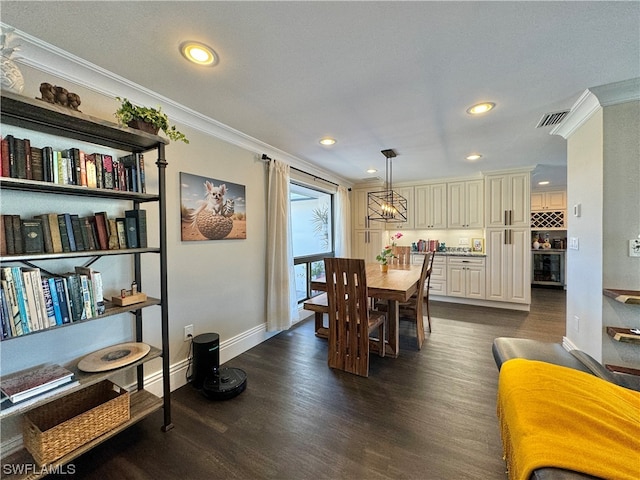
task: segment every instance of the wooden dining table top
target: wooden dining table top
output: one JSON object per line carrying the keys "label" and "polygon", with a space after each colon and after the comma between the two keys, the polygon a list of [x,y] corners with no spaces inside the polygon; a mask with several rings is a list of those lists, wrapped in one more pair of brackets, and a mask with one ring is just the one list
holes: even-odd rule
{"label": "wooden dining table top", "polygon": [[[389,265],[388,272],[382,272],[378,263],[366,263],[366,275],[368,296],[388,300],[395,300],[401,302],[406,302],[417,289],[421,271],[421,266],[417,265]],[[325,278],[319,278],[311,281],[311,288],[315,290],[326,291],[326,282]]]}

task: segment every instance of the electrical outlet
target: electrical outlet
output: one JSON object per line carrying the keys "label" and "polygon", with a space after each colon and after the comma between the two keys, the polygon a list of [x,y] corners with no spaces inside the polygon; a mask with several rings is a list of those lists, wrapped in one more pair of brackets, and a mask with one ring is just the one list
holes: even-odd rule
{"label": "electrical outlet", "polygon": [[183,341],[185,342],[189,341],[192,336],[193,338],[193,325],[191,324],[184,327],[184,337]]}
{"label": "electrical outlet", "polygon": [[633,239],[629,240],[629,256],[632,257],[640,257],[640,239]]}
{"label": "electrical outlet", "polygon": [[459,238],[459,245],[468,245],[469,243],[469,239],[467,238]]}

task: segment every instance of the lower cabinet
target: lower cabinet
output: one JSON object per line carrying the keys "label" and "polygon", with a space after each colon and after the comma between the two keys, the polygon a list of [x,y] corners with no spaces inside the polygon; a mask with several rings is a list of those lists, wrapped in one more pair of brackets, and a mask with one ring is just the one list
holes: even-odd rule
{"label": "lower cabinet", "polygon": [[447,295],[452,296],[479,299],[485,299],[485,258],[452,257],[447,258]]}
{"label": "lower cabinet", "polygon": [[530,304],[531,300],[530,269],[530,228],[501,228],[499,229],[486,229],[486,244],[488,261],[486,275],[486,299],[507,302]]}

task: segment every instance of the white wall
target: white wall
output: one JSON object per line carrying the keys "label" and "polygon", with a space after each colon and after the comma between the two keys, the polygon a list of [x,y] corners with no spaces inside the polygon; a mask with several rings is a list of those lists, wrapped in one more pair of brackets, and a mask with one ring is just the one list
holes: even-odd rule
{"label": "white wall", "polygon": [[[604,205],[603,228],[603,287],[630,290],[640,290],[640,257],[628,257],[628,240],[637,238],[640,233],[640,102],[636,101],[605,107],[603,112],[604,144]],[[640,328],[640,307],[624,304],[604,296],[602,313],[603,327],[614,326],[633,328]],[[603,362],[612,364],[640,368],[640,346],[613,341],[605,332],[603,336]]]}
{"label": "white wall", "polygon": [[[598,359],[601,358],[601,345],[602,277],[602,260],[603,176],[602,154],[603,146],[602,123],[602,112],[598,111],[568,139],[567,150],[567,204],[569,212],[567,238],[578,238],[579,250],[567,249],[567,258],[566,337],[577,347]],[[573,206],[580,204],[581,216],[577,217],[572,214]]]}

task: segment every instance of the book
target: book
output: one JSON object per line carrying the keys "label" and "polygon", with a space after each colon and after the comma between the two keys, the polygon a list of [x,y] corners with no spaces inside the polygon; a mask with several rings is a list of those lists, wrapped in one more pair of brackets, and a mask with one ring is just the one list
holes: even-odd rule
{"label": "book", "polygon": [[9,311],[9,317],[11,336],[18,336],[23,334],[20,312],[13,277],[12,271],[10,267],[2,267],[0,270],[0,283],[6,295],[6,298]]}
{"label": "book", "polygon": [[31,154],[30,139],[23,139],[23,145],[26,164],[26,179],[33,180],[32,161]]}
{"label": "book", "polygon": [[81,290],[84,307],[85,315],[87,319],[95,317],[95,306],[93,300],[93,289],[89,279],[87,275],[77,273]]}
{"label": "book", "polygon": [[17,167],[15,153],[15,137],[12,135],[7,135],[5,138],[7,141],[9,157],[9,167],[7,176],[13,178],[17,178]]}
{"label": "book", "polygon": [[102,154],[96,153],[94,155],[95,159],[96,171],[96,178],[97,188],[103,188],[104,183],[103,182],[103,165]]}
{"label": "book", "polygon": [[53,249],[53,253],[60,253],[64,251],[62,242],[61,233],[59,225],[58,214],[54,213],[48,213],[47,216]]}
{"label": "book", "polygon": [[95,312],[94,316],[101,315],[105,312],[106,308],[103,296],[103,289],[101,273],[89,267],[75,266],[75,273],[86,276],[91,283],[92,299],[93,303],[92,312]]}
{"label": "book", "polygon": [[9,142],[6,136],[0,142],[0,150],[2,158],[0,162],[1,170],[1,175],[5,177],[11,177],[10,163]]}
{"label": "book", "polygon": [[58,276],[54,277],[54,281],[60,309],[61,314],[62,324],[66,324],[71,323],[72,319],[71,310],[66,278]]}
{"label": "book", "polygon": [[112,160],[113,172],[113,182],[114,186],[113,189],[116,190],[120,190],[120,168],[119,161],[115,159]]}
{"label": "book", "polygon": [[44,253],[44,238],[43,233],[42,220],[38,218],[34,218],[32,219],[21,219],[21,233],[23,241],[23,253]]}
{"label": "book", "polygon": [[51,293],[50,285],[47,278],[40,278],[41,286],[44,302],[44,306],[46,314],[46,319],[47,327],[53,327],[57,325],[56,317],[54,308],[52,292]]}
{"label": "book", "polygon": [[[33,217],[35,219],[39,219],[41,223],[42,227],[42,235],[44,248],[44,252],[49,253],[54,253],[50,227],[48,215],[46,214],[41,214]],[[56,225],[57,228],[57,222]]]}
{"label": "book", "polygon": [[96,250],[97,248],[96,240],[95,236],[90,219],[90,217],[80,217],[80,221],[83,232],[83,240],[85,243],[85,250]]}
{"label": "book", "polygon": [[11,332],[10,323],[11,319],[9,311],[8,300],[4,288],[0,284],[0,338],[4,339],[11,337]]}
{"label": "book", "polygon": [[85,307],[81,285],[79,276],[73,273],[66,273],[62,275],[66,280],[66,284],[70,310],[71,314],[71,321],[76,322],[87,319],[87,314]]}
{"label": "book", "polygon": [[37,304],[35,289],[32,283],[32,277],[28,271],[21,269],[21,272],[25,299],[28,313],[29,331],[34,332],[43,329],[43,321],[41,311],[40,313],[38,302]]}
{"label": "book", "polygon": [[49,146],[42,147],[43,176],[44,181],[49,182],[54,182],[54,174],[53,176],[54,168],[54,164],[53,149]]}
{"label": "book", "polygon": [[140,193],[146,193],[146,184],[145,173],[144,158],[144,154],[142,153],[138,153],[139,161],[138,167],[139,167]]}
{"label": "book", "polygon": [[74,239],[76,246],[76,251],[84,251],[85,249],[83,240],[82,231],[79,219],[79,216],[75,214],[71,214],[70,216],[73,233]]}
{"label": "book", "polygon": [[65,214],[61,214],[64,220],[65,227],[69,241],[69,246],[71,252],[77,251],[77,245],[75,235],[71,218],[71,214],[67,213],[63,213]]}
{"label": "book", "polygon": [[48,365],[44,365],[14,373],[10,375],[3,376],[0,384],[0,388],[12,403],[16,403],[25,400],[53,389],[71,381],[74,373],[59,365],[52,364]]}
{"label": "book", "polygon": [[105,154],[102,156],[103,176],[103,187],[106,189],[114,189],[113,161],[113,156]]}
{"label": "book", "polygon": [[47,277],[43,277],[43,282],[47,282],[49,289],[54,315],[55,325],[63,325],[63,318],[62,313],[60,307],[60,303],[54,277],[49,276]]}
{"label": "book", "polygon": [[116,219],[107,219],[109,239],[108,238],[109,246],[108,244],[110,250],[118,249],[120,248],[119,243],[117,230]]}
{"label": "book", "polygon": [[12,224],[14,244],[14,248],[15,254],[20,254],[24,253],[24,246],[22,233],[21,222],[21,217],[18,215],[12,215]]}
{"label": "book", "polygon": [[138,247],[141,248],[147,248],[148,245],[147,240],[147,229],[146,210],[139,209],[135,210],[125,210],[125,218],[134,218],[136,223]]}
{"label": "book", "polygon": [[64,184],[63,170],[61,152],[59,151],[53,151],[53,183],[60,184]]}
{"label": "book", "polygon": [[16,178],[23,179],[27,179],[27,157],[25,147],[24,139],[14,138],[14,152],[16,168]]}
{"label": "book", "polygon": [[90,188],[97,188],[96,164],[95,159],[95,154],[89,154],[85,156],[85,165],[87,180],[87,186]]}
{"label": "book", "polygon": [[0,411],[4,415],[9,415],[12,411],[28,407],[47,398],[57,395],[80,385],[80,381],[73,380],[53,388],[42,393],[37,394],[14,405],[7,397],[3,397],[0,404]]}
{"label": "book", "polygon": [[71,252],[69,237],[69,233],[67,227],[67,225],[64,214],[57,214],[58,221],[58,225],[60,234],[62,249],[63,252]]}
{"label": "book", "polygon": [[16,296],[20,313],[20,322],[23,334],[30,333],[30,322],[31,324],[30,316],[21,269],[18,267],[7,267],[11,269],[14,286],[15,288]]}
{"label": "book", "polygon": [[30,151],[31,155],[31,169],[33,180],[44,181],[44,175],[43,154],[42,149],[32,146]]}
{"label": "book", "polygon": [[138,241],[138,234],[137,227],[136,218],[128,216],[130,217],[125,217],[125,223],[127,238],[127,244],[128,248],[139,248]]}
{"label": "book", "polygon": [[3,226],[6,248],[6,254],[10,255],[15,254],[15,247],[13,227],[13,220],[12,215],[2,215]]}
{"label": "book", "polygon": [[86,163],[86,156],[84,151],[79,150],[79,154],[80,174],[80,185],[83,186],[88,186],[87,180]]}
{"label": "book", "polygon": [[4,215],[0,214],[0,255],[3,256],[7,254],[7,244],[4,223]]}
{"label": "book", "polygon": [[101,250],[109,250],[109,237],[107,228],[107,216],[106,212],[96,212],[94,216],[95,220],[96,228],[97,233],[100,247]]}
{"label": "book", "polygon": [[118,237],[119,244],[121,249],[127,249],[127,236],[126,231],[125,218],[116,218],[116,225]]}

